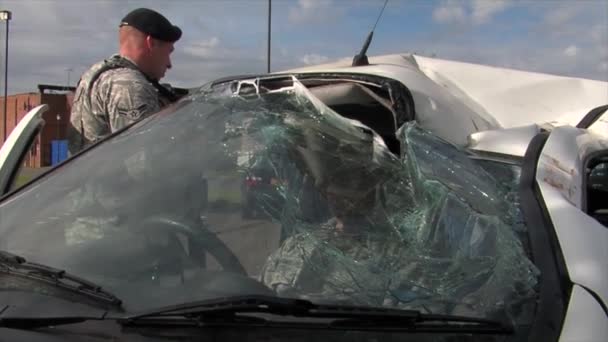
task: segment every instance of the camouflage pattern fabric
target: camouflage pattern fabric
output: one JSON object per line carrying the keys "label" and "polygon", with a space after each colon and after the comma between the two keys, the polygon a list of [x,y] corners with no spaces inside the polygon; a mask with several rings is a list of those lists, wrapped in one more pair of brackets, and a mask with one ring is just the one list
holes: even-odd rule
{"label": "camouflage pattern fabric", "polygon": [[319,303],[329,299],[333,302],[347,302],[361,305],[382,306],[390,295],[391,275],[404,268],[405,254],[407,250],[406,244],[383,229],[379,229],[365,219],[358,222],[356,232],[350,233],[336,230],[337,221],[333,218],[316,230],[304,231],[285,240],[280,248],[269,257],[261,274],[261,281],[281,296],[307,298]]}
{"label": "camouflage pattern fabric", "polygon": [[[127,59],[118,55],[114,55],[108,59],[93,65],[82,77],[78,85],[75,95],[72,109],[68,134],[69,152],[73,154],[118,130],[151,114],[160,110],[161,104],[157,89],[135,65]],[[112,63],[130,63],[129,67],[110,68],[110,70],[104,71]]]}
{"label": "camouflage pattern fabric", "polygon": [[[335,220],[330,220],[318,229],[300,228],[297,234],[286,239],[276,252],[270,255],[260,275],[260,281],[282,297],[307,299],[317,303],[340,304],[411,309],[434,313],[476,315],[483,317],[499,313],[504,307],[502,302],[506,296],[512,296],[513,288],[522,288],[520,275],[502,274],[503,265],[516,262],[510,257],[435,257],[431,251],[401,239],[391,231],[383,228],[383,224],[373,224],[373,220],[363,222],[355,229],[350,229],[352,234],[337,230]],[[522,265],[520,273],[526,273],[527,268]]]}

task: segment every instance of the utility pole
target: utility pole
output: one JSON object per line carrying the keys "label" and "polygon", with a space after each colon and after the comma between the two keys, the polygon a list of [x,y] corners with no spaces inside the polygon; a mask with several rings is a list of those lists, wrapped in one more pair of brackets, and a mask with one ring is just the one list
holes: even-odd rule
{"label": "utility pole", "polygon": [[9,22],[12,18],[12,12],[5,10],[0,11],[0,21],[5,21],[6,23],[5,51],[5,68],[4,77],[5,75],[4,84],[4,105],[3,128],[3,143],[7,138],[7,115],[8,117],[7,108],[7,84],[8,76],[7,78],[8,68],[8,52],[9,30]]}
{"label": "utility pole", "polygon": [[73,70],[72,68],[68,68],[66,69],[67,73],[67,78],[66,89],[67,91],[67,87],[71,86],[70,85],[70,75]]}
{"label": "utility pole", "polygon": [[268,0],[268,25],[267,54],[267,73],[270,73],[271,67],[271,6],[271,0]]}

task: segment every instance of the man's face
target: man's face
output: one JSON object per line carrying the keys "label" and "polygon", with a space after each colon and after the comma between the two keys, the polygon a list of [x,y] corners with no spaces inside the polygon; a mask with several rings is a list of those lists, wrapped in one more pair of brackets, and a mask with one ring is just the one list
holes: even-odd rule
{"label": "man's face", "polygon": [[165,76],[166,70],[172,68],[170,56],[174,49],[174,42],[166,42],[154,39],[153,38],[153,43],[150,49],[150,62],[152,77],[159,80]]}

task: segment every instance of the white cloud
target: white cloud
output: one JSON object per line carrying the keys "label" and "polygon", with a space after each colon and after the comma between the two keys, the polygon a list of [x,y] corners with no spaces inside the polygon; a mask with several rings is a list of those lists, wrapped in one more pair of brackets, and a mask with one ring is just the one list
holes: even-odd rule
{"label": "white cloud", "polygon": [[578,6],[573,3],[562,3],[554,7],[545,14],[544,20],[545,24],[553,26],[559,26],[563,25],[567,23],[577,16],[582,9],[582,7]]}
{"label": "white cloud", "polygon": [[183,51],[194,56],[203,58],[212,56],[219,50],[218,47],[220,40],[216,37],[209,38],[210,39],[192,43],[188,45],[183,47]]}
{"label": "white cloud", "polygon": [[597,46],[598,53],[600,58],[603,59],[608,59],[608,46],[604,45],[601,45]]}
{"label": "white cloud", "polygon": [[293,23],[298,23],[321,22],[331,16],[335,15],[337,13],[332,13],[332,0],[299,0],[296,6],[290,9],[288,17],[289,21]]}
{"label": "white cloud", "polygon": [[593,26],[590,30],[590,35],[593,40],[597,43],[606,46],[604,45],[608,44],[608,30],[606,27],[605,22],[604,25],[600,24]]}
{"label": "white cloud", "polygon": [[330,1],[326,0],[299,0],[298,3],[301,8],[305,10],[314,10],[322,7],[327,5]]}
{"label": "white cloud", "polygon": [[205,40],[200,43],[200,45],[205,47],[212,48],[216,47],[219,43],[220,41],[218,37],[213,37],[208,40]]}
{"label": "white cloud", "polygon": [[507,9],[510,5],[510,3],[504,0],[473,0],[471,5],[472,9],[472,18],[475,24],[481,24],[485,23],[490,20],[492,16]]}
{"label": "white cloud", "polygon": [[464,23],[466,20],[466,15],[464,7],[458,2],[452,0],[448,0],[438,7],[433,11],[433,18],[436,22],[443,23]]}
{"label": "white cloud", "polygon": [[578,47],[574,45],[571,45],[564,50],[564,54],[569,57],[574,57],[578,54],[579,50],[579,48]]}
{"label": "white cloud", "polygon": [[433,14],[434,21],[445,24],[455,23],[458,24],[462,24],[470,21],[472,23],[477,25],[484,24],[491,20],[493,16],[503,11],[509,7],[511,3],[505,0],[472,0],[467,3],[460,0],[446,0],[439,6],[434,9]]}
{"label": "white cloud", "polygon": [[[605,44],[606,30],[606,17],[605,13],[608,13],[608,2],[603,0],[597,1],[559,1],[546,10],[539,25],[549,37],[564,40],[570,40],[574,39],[581,40],[595,39],[597,43]],[[605,40],[600,42],[603,38]]]}
{"label": "white cloud", "polygon": [[300,62],[301,62],[306,65],[314,65],[323,63],[328,61],[330,59],[327,57],[322,55],[316,54],[305,54],[301,59],[300,57]]}

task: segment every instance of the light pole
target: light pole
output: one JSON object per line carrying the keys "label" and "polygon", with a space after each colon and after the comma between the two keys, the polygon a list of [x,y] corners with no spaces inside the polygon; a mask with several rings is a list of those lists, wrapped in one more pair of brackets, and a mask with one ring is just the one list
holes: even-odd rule
{"label": "light pole", "polygon": [[70,75],[73,70],[72,68],[68,68],[66,69],[67,73],[67,80],[66,89],[67,91],[67,87],[71,86],[70,85]]}
{"label": "light pole", "polygon": [[7,88],[8,56],[8,51],[9,29],[9,22],[12,18],[12,12],[5,10],[0,11],[0,21],[5,21],[6,23],[5,51],[5,70],[4,77],[5,75],[4,86],[4,107],[3,128],[3,143],[7,138]]}
{"label": "light pole", "polygon": [[270,73],[271,67],[271,6],[271,0],[268,0],[268,29],[267,50],[267,73]]}

